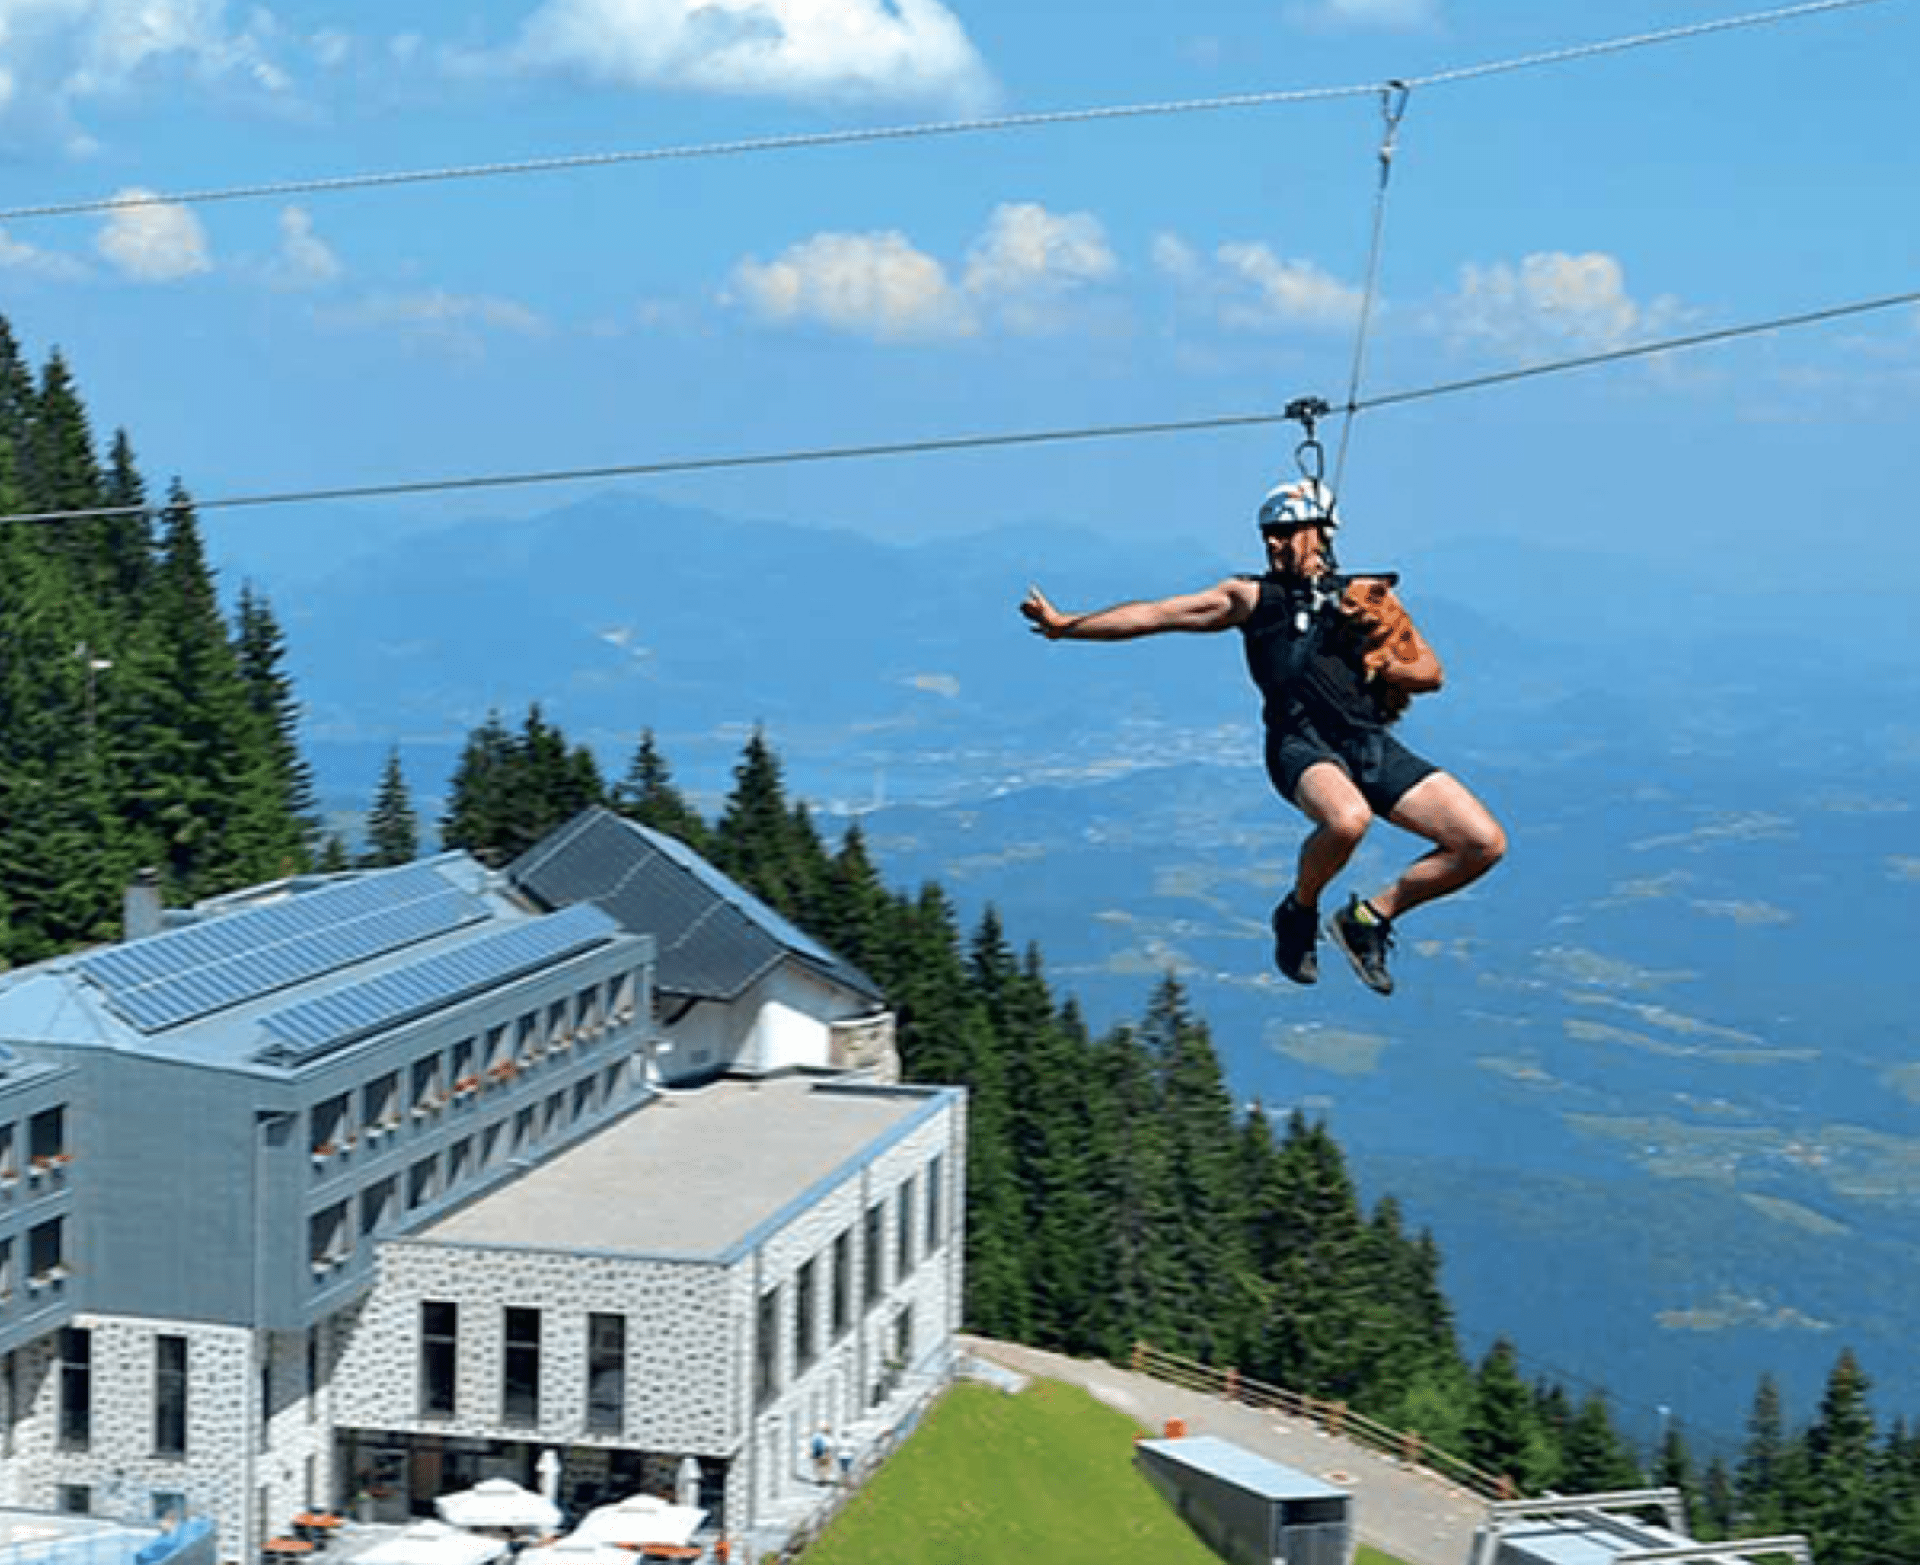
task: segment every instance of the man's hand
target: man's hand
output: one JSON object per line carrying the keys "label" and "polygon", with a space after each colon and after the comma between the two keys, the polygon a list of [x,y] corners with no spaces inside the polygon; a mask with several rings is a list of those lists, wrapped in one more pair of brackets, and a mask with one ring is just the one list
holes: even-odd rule
{"label": "man's hand", "polygon": [[1026,597],[1019,606],[1020,612],[1029,622],[1033,632],[1050,640],[1061,639],[1071,621],[1071,616],[1065,615],[1050,602],[1037,586],[1030,586]]}

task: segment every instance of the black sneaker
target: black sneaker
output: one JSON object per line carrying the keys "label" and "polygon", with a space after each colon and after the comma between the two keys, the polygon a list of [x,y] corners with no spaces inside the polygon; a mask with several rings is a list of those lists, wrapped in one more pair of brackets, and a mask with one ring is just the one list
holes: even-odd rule
{"label": "black sneaker", "polygon": [[1387,958],[1393,943],[1391,922],[1383,919],[1374,923],[1363,922],[1357,915],[1360,899],[1355,895],[1348,904],[1330,917],[1326,926],[1329,937],[1347,956],[1356,974],[1367,987],[1382,995],[1391,995],[1395,983],[1387,967]]}
{"label": "black sneaker", "polygon": [[1296,984],[1311,985],[1317,982],[1318,974],[1317,952],[1318,922],[1315,910],[1297,905],[1290,892],[1273,910],[1271,921],[1274,937],[1274,962],[1281,974]]}

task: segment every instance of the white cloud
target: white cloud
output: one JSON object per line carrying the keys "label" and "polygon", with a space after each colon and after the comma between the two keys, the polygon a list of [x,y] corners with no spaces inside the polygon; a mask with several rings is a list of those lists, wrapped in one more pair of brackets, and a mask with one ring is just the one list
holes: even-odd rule
{"label": "white cloud", "polygon": [[[196,216],[186,207],[163,203],[112,210],[105,218],[95,244],[101,255],[126,276],[141,282],[174,282],[212,270],[212,262],[205,231]],[[116,193],[116,199],[148,198],[154,193],[131,186]]]}
{"label": "white cloud", "polygon": [[1163,232],[1153,240],[1151,255],[1156,270],[1200,299],[1230,327],[1269,330],[1286,327],[1345,328],[1357,319],[1363,291],[1341,281],[1309,260],[1281,258],[1266,244],[1241,242],[1223,244],[1206,258],[1179,236]]}
{"label": "white cloud", "polygon": [[921,252],[896,230],[861,234],[823,233],[792,247],[768,264],[749,256],[736,266],[732,281],[735,295],[763,318],[777,323],[812,322],[882,341],[922,340],[970,335],[978,328],[974,315],[938,260]]}
{"label": "white cloud", "polygon": [[0,85],[0,138],[15,140],[49,133],[80,149],[91,143],[74,118],[77,105],[123,93],[166,68],[184,70],[196,84],[233,83],[278,98],[291,91],[291,79],[272,57],[279,30],[269,11],[255,7],[237,27],[228,21],[226,0],[0,0],[0,49],[7,58],[6,81]]}
{"label": "white cloud", "polygon": [[1437,26],[1440,19],[1439,0],[1305,0],[1288,8],[1289,16],[1296,24],[1318,30],[1369,29],[1387,31],[1419,31]]}
{"label": "white cloud", "polygon": [[333,249],[315,233],[311,215],[303,208],[296,205],[284,208],[280,217],[281,245],[270,270],[270,279],[276,286],[292,289],[319,287],[335,281],[342,275],[343,267]]}
{"label": "white cloud", "polygon": [[812,99],[931,100],[963,108],[981,106],[991,95],[990,76],[959,20],[938,0],[546,0],[526,22],[516,44],[499,54],[458,61],[470,68],[565,74],[616,87],[673,87],[720,93]]}
{"label": "white cloud", "polygon": [[1345,327],[1357,319],[1363,291],[1340,281],[1310,261],[1279,258],[1264,244],[1237,243],[1221,246],[1215,256],[1224,268],[1252,289],[1252,298],[1231,304],[1226,315],[1231,324]]}
{"label": "white cloud", "polygon": [[1120,269],[1099,221],[1089,213],[1056,214],[1036,203],[1004,203],[996,207],[955,273],[897,231],[817,234],[766,264],[751,256],[735,267],[728,297],[773,323],[811,322],[883,342],[924,341],[972,336],[989,324],[1017,333],[1055,332],[1068,322],[1068,303]]}
{"label": "white cloud", "polygon": [[87,266],[70,256],[45,250],[23,241],[17,240],[0,229],[0,271],[8,270],[55,279],[71,279],[86,275]]}
{"label": "white cloud", "polygon": [[546,335],[550,327],[541,315],[517,301],[497,296],[456,294],[439,288],[407,292],[370,294],[352,303],[319,311],[315,319],[329,326],[387,332],[415,345],[470,359],[482,356],[489,333],[536,339]]}
{"label": "white cloud", "polygon": [[1204,271],[1202,258],[1194,248],[1176,235],[1164,232],[1153,237],[1150,249],[1150,258],[1155,269],[1173,280],[1187,282],[1198,280]]}
{"label": "white cloud", "polygon": [[1120,269],[1099,220],[1089,213],[1054,214],[1038,203],[1003,203],[994,210],[985,229],[970,247],[963,285],[970,297],[996,310],[1003,324],[1017,332],[1042,333],[1061,329],[1069,320],[1064,308],[1069,299],[1112,277]]}
{"label": "white cloud", "polygon": [[1508,354],[1609,350],[1669,329],[1687,314],[1677,300],[1663,296],[1645,304],[1635,300],[1627,290],[1624,268],[1615,257],[1602,253],[1543,252],[1526,256],[1516,265],[1505,263],[1463,266],[1459,288],[1443,303],[1442,326],[1457,344],[1489,347]]}
{"label": "white cloud", "polygon": [[1118,266],[1099,221],[1089,213],[1054,214],[1038,203],[1005,203],[995,208],[986,229],[971,247],[964,285],[977,296],[1016,293],[1037,288],[1062,288],[1100,281],[1113,275]]}

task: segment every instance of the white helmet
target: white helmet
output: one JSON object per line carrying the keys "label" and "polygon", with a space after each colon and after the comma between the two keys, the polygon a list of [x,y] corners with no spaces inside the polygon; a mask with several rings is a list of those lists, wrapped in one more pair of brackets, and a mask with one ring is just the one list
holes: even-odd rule
{"label": "white helmet", "polygon": [[1266,495],[1258,511],[1258,524],[1263,531],[1270,528],[1293,528],[1315,524],[1330,530],[1338,527],[1339,519],[1334,495],[1327,485],[1315,479],[1301,479],[1278,485]]}

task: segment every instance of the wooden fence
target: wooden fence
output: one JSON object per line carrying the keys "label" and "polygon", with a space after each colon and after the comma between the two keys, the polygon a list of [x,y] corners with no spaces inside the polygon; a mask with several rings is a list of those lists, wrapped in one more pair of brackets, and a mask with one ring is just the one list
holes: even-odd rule
{"label": "wooden fence", "polygon": [[1181,1388],[1309,1422],[1331,1435],[1358,1443],[1409,1466],[1420,1467],[1486,1500],[1511,1501],[1519,1497],[1519,1489],[1508,1476],[1490,1473],[1426,1441],[1418,1432],[1397,1431],[1351,1409],[1344,1402],[1321,1400],[1243,1376],[1238,1370],[1214,1368],[1159,1349],[1143,1341],[1135,1343],[1130,1362],[1133,1371]]}

